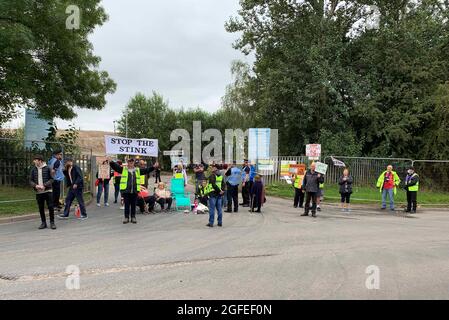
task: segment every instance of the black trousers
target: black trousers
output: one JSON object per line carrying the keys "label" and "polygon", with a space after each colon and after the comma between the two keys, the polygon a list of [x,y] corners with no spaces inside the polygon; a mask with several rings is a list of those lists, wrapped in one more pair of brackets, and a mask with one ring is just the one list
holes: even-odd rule
{"label": "black trousers", "polygon": [[251,195],[250,192],[252,188],[253,182],[251,181],[249,181],[245,183],[245,186],[242,186],[242,191],[243,205],[250,205],[250,199]]}
{"label": "black trousers", "polygon": [[170,209],[172,204],[173,199],[171,198],[158,198],[160,199],[156,200],[160,205],[162,210],[163,209],[164,209],[165,204],[167,204],[167,209]]}
{"label": "black trousers", "polygon": [[[306,192],[305,212],[306,213],[308,214],[311,208],[312,214],[315,213],[316,213],[317,203],[317,193],[315,192]],[[312,207],[310,208],[310,202],[312,199]]]}
{"label": "black trousers", "polygon": [[298,203],[300,207],[302,207],[304,203],[304,193],[302,189],[300,188],[295,188],[294,205],[294,207],[298,207]]}
{"label": "black trousers", "polygon": [[61,187],[61,181],[57,181],[55,180],[52,185],[53,197],[52,195],[53,201],[53,207],[55,208],[59,208],[60,206],[59,199],[60,201]]}
{"label": "black trousers", "polygon": [[155,183],[161,182],[161,178],[160,173],[155,173]]}
{"label": "black trousers", "polygon": [[239,204],[238,203],[238,185],[234,186],[228,183],[227,184],[227,211],[232,211],[232,203],[234,203],[234,212],[237,212]]}
{"label": "black trousers", "polygon": [[156,200],[154,196],[149,196],[144,199],[140,197],[137,198],[137,205],[139,208],[141,213],[144,213],[145,209],[145,203],[149,204],[148,205],[148,209],[149,211],[153,211],[155,202]]}
{"label": "black trousers", "polygon": [[417,207],[417,191],[407,191],[407,211],[416,211]]}
{"label": "black trousers", "polygon": [[199,202],[204,205],[207,206],[208,206],[208,196],[201,196],[199,197],[198,198]]}
{"label": "black trousers", "polygon": [[136,215],[136,209],[137,197],[137,193],[123,193],[122,195],[124,199],[124,212],[125,218],[128,218],[128,220],[131,214],[131,217],[135,217]]}
{"label": "black trousers", "polygon": [[47,203],[48,211],[49,209],[49,214],[50,222],[54,222],[54,213],[53,200],[53,196],[51,192],[47,192],[47,193],[36,194],[36,198],[38,206],[41,219],[42,223],[46,223],[45,210],[45,202]]}
{"label": "black trousers", "polygon": [[251,195],[252,200],[251,207],[251,211],[254,212],[254,209],[257,209],[256,213],[257,212],[261,212],[262,201],[261,200],[261,194],[255,194]]}

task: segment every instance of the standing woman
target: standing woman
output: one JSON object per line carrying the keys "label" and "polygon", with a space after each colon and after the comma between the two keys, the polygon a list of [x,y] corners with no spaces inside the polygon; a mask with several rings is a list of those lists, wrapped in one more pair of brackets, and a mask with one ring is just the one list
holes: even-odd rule
{"label": "standing woman", "polygon": [[135,166],[135,158],[131,158],[127,160],[127,166],[122,167],[115,162],[109,159],[111,168],[115,171],[121,174],[120,186],[120,190],[124,199],[124,218],[123,223],[126,224],[130,222],[130,215],[131,217],[131,223],[137,223],[136,218],[136,209],[137,195],[141,190],[140,179],[141,175],[145,175],[151,172],[160,165],[157,162],[152,166],[142,169]]}
{"label": "standing woman", "polygon": [[[100,204],[101,196],[104,189],[104,204],[105,206],[109,206],[108,200],[109,196],[109,193],[110,179],[105,179],[99,178],[99,173],[97,170],[96,177],[98,181],[97,196],[97,205],[98,207],[102,206]],[[114,170],[110,169],[109,177],[112,177],[114,174]],[[102,165],[109,165],[108,161],[106,160],[104,161],[103,161]]]}
{"label": "standing woman", "polygon": [[342,175],[339,180],[340,189],[339,191],[341,195],[341,205],[342,211],[344,211],[349,212],[350,196],[352,193],[352,187],[353,179],[351,175],[349,173],[349,169],[345,168]]}
{"label": "standing woman", "polygon": [[174,169],[174,178],[179,179],[184,179],[184,186],[187,186],[188,179],[186,171],[182,163],[179,163]]}

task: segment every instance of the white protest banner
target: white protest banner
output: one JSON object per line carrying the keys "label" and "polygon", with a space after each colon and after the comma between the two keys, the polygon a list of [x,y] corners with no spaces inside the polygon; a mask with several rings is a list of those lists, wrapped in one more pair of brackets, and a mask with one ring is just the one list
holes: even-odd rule
{"label": "white protest banner", "polygon": [[328,165],[320,162],[316,162],[316,167],[315,171],[324,175],[326,174],[328,167]]}
{"label": "white protest banner", "polygon": [[98,168],[98,178],[101,179],[110,179],[110,165],[108,164],[100,164]]}
{"label": "white protest banner", "polygon": [[306,145],[306,156],[311,160],[318,160],[321,155],[321,145],[319,144],[310,144]]}
{"label": "white protest banner", "polygon": [[127,138],[112,136],[105,136],[106,154],[119,154],[138,155],[156,157],[158,156],[158,139],[135,139]]}

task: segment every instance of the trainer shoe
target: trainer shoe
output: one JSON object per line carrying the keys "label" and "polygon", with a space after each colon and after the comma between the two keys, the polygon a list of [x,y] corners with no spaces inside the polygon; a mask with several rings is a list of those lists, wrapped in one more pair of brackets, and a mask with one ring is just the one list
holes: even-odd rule
{"label": "trainer shoe", "polygon": [[78,220],[84,220],[88,219],[88,216],[87,215],[83,216],[83,215],[79,217]]}
{"label": "trainer shoe", "polygon": [[60,219],[68,219],[68,216],[67,216],[63,214],[60,214],[56,216]]}
{"label": "trainer shoe", "polygon": [[96,205],[97,207],[101,207],[100,203],[97,203]]}
{"label": "trainer shoe", "polygon": [[205,226],[210,227],[211,227],[212,229],[213,225],[209,223]]}
{"label": "trainer shoe", "polygon": [[43,222],[43,224],[42,222],[38,229],[41,230],[47,228],[47,224]]}
{"label": "trainer shoe", "polygon": [[54,222],[51,222],[50,224],[50,228],[54,230],[56,229],[56,226]]}
{"label": "trainer shoe", "polygon": [[136,224],[137,222],[136,218],[134,217],[131,218],[131,223]]}
{"label": "trainer shoe", "polygon": [[105,205],[104,203],[105,207],[109,207],[109,203],[105,203]]}

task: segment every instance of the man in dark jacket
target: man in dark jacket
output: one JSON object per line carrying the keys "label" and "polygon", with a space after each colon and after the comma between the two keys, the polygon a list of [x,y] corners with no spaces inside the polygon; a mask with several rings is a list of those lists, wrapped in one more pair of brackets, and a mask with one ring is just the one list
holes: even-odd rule
{"label": "man in dark jacket", "polygon": [[131,223],[135,224],[137,223],[136,216],[136,206],[138,194],[141,190],[141,186],[140,182],[141,175],[146,175],[155,170],[155,168],[159,167],[159,163],[157,162],[152,166],[145,168],[140,168],[135,166],[135,162],[134,158],[130,158],[127,162],[127,166],[121,166],[109,158],[111,168],[115,171],[121,174],[120,186],[120,190],[122,194],[124,201],[124,218],[123,223],[126,224],[130,222],[130,214],[131,216]]}
{"label": "man in dark jacket", "polygon": [[66,180],[66,185],[68,188],[67,197],[66,195],[64,213],[57,216],[61,219],[67,219],[69,215],[71,206],[74,199],[76,198],[80,207],[81,215],[79,218],[80,220],[84,220],[88,218],[83,197],[83,191],[84,183],[83,174],[79,166],[78,166],[73,163],[73,159],[69,158],[65,160],[65,166],[64,173]]}
{"label": "man in dark jacket", "polygon": [[209,223],[205,226],[213,227],[215,218],[215,208],[217,212],[217,218],[218,226],[222,228],[222,197],[224,193],[223,189],[224,189],[223,177],[220,173],[216,164],[212,168],[212,172],[209,178],[209,182],[206,193],[209,197]]}
{"label": "man in dark jacket", "polygon": [[318,192],[320,183],[324,183],[324,177],[319,173],[315,172],[316,167],[315,163],[312,163],[306,173],[303,180],[303,189],[306,193],[305,212],[300,216],[308,216],[310,208],[310,200],[312,200],[312,207],[311,209],[312,213],[312,217],[316,217],[317,197]]}
{"label": "man in dark jacket", "polygon": [[47,228],[45,213],[45,203],[46,201],[49,212],[50,223],[51,229],[56,229],[54,221],[54,212],[53,201],[52,188],[53,180],[50,168],[46,164],[42,156],[38,155],[33,158],[34,165],[35,165],[31,171],[30,178],[30,184],[36,192],[36,198],[42,223],[38,229],[43,229]]}
{"label": "man in dark jacket", "polygon": [[419,177],[414,168],[410,167],[407,173],[407,175],[405,181],[405,187],[407,198],[407,209],[404,211],[407,212],[416,213],[417,205],[417,195],[419,188]]}

